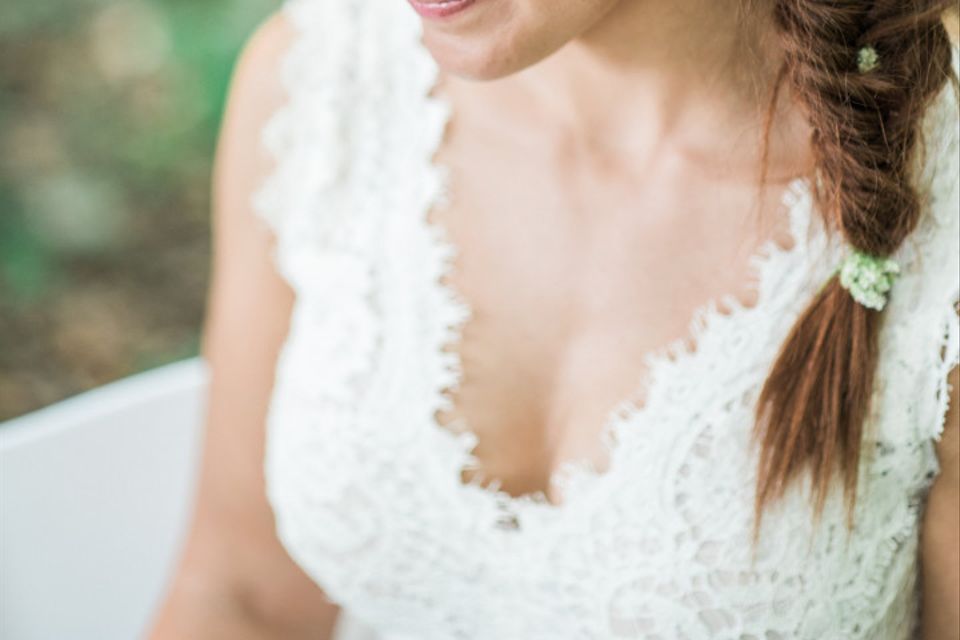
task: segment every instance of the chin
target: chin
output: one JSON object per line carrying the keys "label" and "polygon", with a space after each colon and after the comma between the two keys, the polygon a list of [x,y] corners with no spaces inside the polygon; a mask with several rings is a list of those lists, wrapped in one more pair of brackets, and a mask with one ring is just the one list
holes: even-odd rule
{"label": "chin", "polygon": [[[473,80],[492,80],[512,74],[538,62],[578,35],[619,0],[475,0],[461,12],[441,19],[423,17],[423,42],[441,69],[448,73]],[[419,0],[428,4],[431,0]]]}
{"label": "chin", "polygon": [[488,33],[459,33],[426,24],[423,33],[423,43],[441,69],[450,74],[473,80],[493,80],[509,75],[533,64],[545,55],[537,56],[526,46],[507,30],[492,30]]}

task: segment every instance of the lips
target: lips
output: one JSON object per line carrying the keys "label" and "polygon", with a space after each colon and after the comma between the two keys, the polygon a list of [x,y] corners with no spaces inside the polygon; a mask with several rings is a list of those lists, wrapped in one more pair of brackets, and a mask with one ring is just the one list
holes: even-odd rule
{"label": "lips", "polygon": [[459,13],[465,10],[476,2],[476,0],[408,0],[409,3],[418,14],[425,18],[445,18]]}

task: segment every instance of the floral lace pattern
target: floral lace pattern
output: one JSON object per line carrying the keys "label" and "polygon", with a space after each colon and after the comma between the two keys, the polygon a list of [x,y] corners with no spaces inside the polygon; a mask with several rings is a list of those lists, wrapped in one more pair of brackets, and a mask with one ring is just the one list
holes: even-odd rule
{"label": "floral lace pattern", "polygon": [[931,141],[920,186],[929,197],[921,224],[895,258],[903,266],[886,309],[876,393],[861,464],[855,529],[847,536],[840,492],[832,496],[819,526],[811,521],[806,484],[800,482],[767,515],[755,557],[749,548],[755,466],[750,444],[753,402],[775,353],[793,322],[842,254],[818,222],[806,184],[792,183],[783,201],[795,243],[787,250],[769,244],[754,259],[758,302],[748,308],[730,298],[703,307],[690,324],[697,348],[689,352],[678,342],[649,357],[650,380],[642,409],[626,403],[610,415],[607,433],[610,466],[601,474],[582,464],[564,469],[562,505],[462,482],[459,472],[473,461],[474,435],[440,428],[434,416],[460,378],[460,362],[441,346],[455,342],[471,310],[440,282],[456,252],[439,227],[426,224],[426,212],[445,197],[446,172],[431,162],[450,116],[450,105],[429,96],[438,76],[435,64],[420,43],[420,20],[401,2],[288,0],[284,11],[299,33],[281,69],[290,98],[263,133],[279,164],[255,197],[256,209],[277,235],[276,264],[298,294],[288,338],[281,353],[268,421],[265,473],[279,538],[295,561],[343,608],[384,640],[660,638],[664,639],[911,638],[917,621],[918,528],[930,481],[938,471],[933,442],[942,430],[947,400],[946,372],[960,360],[960,324],[952,306],[960,295],[960,228],[957,101],[946,91],[925,123]]}

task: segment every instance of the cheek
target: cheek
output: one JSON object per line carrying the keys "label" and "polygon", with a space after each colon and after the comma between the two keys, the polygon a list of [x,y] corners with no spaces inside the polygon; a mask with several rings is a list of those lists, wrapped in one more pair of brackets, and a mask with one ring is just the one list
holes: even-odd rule
{"label": "cheek", "polygon": [[549,55],[590,27],[620,0],[479,0],[472,9],[477,12],[466,20],[449,24],[426,22],[424,28],[424,43],[441,68],[450,73],[471,79],[488,80],[508,75],[536,63]]}

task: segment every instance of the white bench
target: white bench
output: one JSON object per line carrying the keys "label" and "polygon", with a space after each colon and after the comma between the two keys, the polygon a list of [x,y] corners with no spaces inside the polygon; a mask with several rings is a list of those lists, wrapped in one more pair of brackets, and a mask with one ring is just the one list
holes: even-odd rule
{"label": "white bench", "polygon": [[0,425],[0,638],[7,640],[128,640],[141,637],[169,579],[192,508],[195,474],[199,461],[207,372],[202,359],[191,359],[122,380]]}

